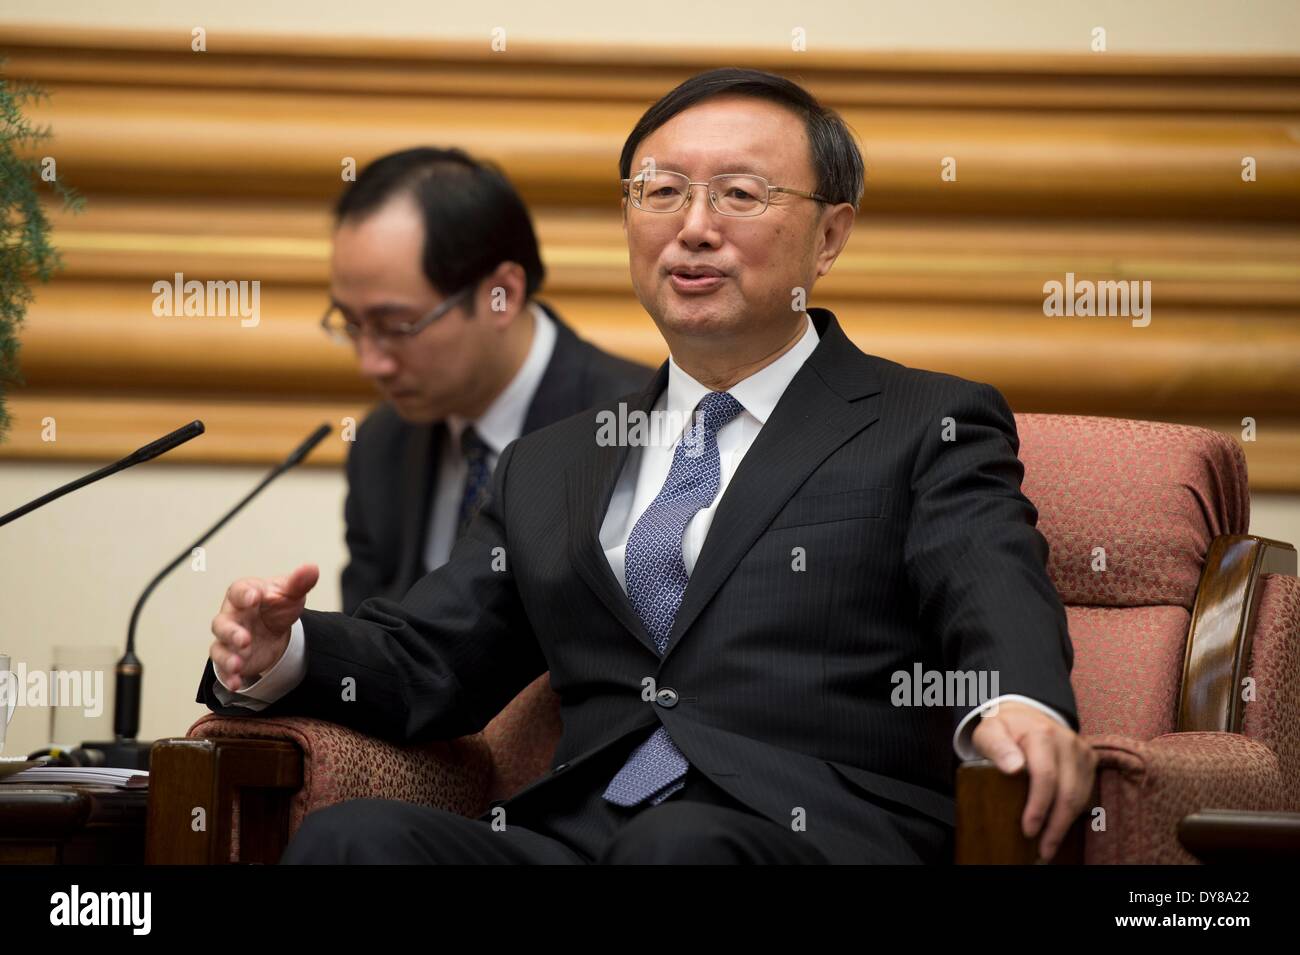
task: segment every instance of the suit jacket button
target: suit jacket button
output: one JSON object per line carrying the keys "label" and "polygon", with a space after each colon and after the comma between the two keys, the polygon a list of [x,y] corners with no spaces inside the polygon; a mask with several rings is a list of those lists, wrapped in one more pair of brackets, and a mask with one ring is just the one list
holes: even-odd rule
{"label": "suit jacket button", "polygon": [[672,708],[678,703],[678,694],[676,690],[670,687],[662,687],[656,695],[656,702],[661,706],[665,708]]}

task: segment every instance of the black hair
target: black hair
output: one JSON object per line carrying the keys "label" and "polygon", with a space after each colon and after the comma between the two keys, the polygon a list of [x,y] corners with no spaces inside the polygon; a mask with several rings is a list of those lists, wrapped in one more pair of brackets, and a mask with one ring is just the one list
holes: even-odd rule
{"label": "black hair", "polygon": [[646,137],[683,111],[706,100],[725,95],[742,95],[770,101],[786,107],[802,118],[810,146],[811,160],[818,181],[813,190],[834,204],[848,202],[857,208],[863,195],[865,175],[862,155],[848,126],[835,110],[823,106],[804,88],[781,76],[760,70],[730,67],[711,70],[691,77],[663,96],[644,113],[627,138],[619,162],[620,178],[630,178],[632,161],[637,148]]}
{"label": "black hair", "polygon": [[337,223],[364,217],[398,194],[412,195],[423,216],[425,235],[422,257],[423,270],[430,283],[445,298],[477,283],[504,261],[517,262],[525,272],[526,298],[531,298],[540,288],[546,275],[528,209],[508,179],[494,164],[473,158],[459,148],[418,147],[388,154],[369,163],[339,197],[334,208]]}

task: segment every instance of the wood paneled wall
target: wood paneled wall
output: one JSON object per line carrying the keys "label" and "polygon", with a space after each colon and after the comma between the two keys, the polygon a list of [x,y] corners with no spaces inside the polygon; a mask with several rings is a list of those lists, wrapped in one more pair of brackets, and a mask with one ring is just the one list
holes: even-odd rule
{"label": "wood paneled wall", "polygon": [[[861,348],[898,361],[993,382],[1017,409],[1195,422],[1240,436],[1242,418],[1255,419],[1258,439],[1244,443],[1255,489],[1300,489],[1300,59],[776,53],[512,46],[497,54],[482,45],[209,36],[207,53],[191,52],[189,36],[0,27],[8,77],[39,81],[53,96],[36,114],[57,134],[48,148],[62,178],[88,196],[85,215],[54,217],[67,269],[39,293],[22,341],[26,386],[9,395],[15,425],[0,456],[100,458],[120,454],[195,416],[205,419],[209,433],[173,455],[178,460],[269,462],[287,452],[318,421],[361,415],[371,399],[349,356],[315,327],[324,303],[330,201],[341,187],[341,163],[416,144],[458,145],[500,163],[531,205],[550,275],[544,294],[582,333],[612,350],[653,362],[665,357],[663,343],[631,292],[618,210],[617,157],[630,127],[653,100],[694,72],[720,65],[751,65],[789,74],[844,114],[863,142],[869,183],[851,244],[811,301],[835,310]],[[237,318],[155,318],[152,285],[178,272],[187,279],[260,280],[260,325],[244,329]],[[1069,272],[1081,279],[1151,281],[1152,321],[1141,328],[1122,317],[1044,317],[1042,284]],[[342,459],[342,442],[328,442],[312,459],[322,465]],[[58,441],[42,442],[40,422],[49,415],[58,422]],[[957,181],[940,178],[943,157],[957,159]],[[1257,181],[1242,181],[1242,158],[1254,157]]]}

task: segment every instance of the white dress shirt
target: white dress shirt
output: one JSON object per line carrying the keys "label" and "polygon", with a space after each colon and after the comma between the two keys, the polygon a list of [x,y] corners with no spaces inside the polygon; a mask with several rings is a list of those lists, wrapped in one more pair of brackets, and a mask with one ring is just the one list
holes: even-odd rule
{"label": "white dress shirt", "polygon": [[[668,475],[675,446],[700,400],[711,390],[682,370],[670,356],[667,386],[653,408],[667,421],[681,424],[672,434],[664,430],[660,441],[632,449],[616,484],[598,538],[616,579],[626,592],[624,561],[626,545],[636,521],[657,495]],[[721,470],[719,491],[712,504],[695,513],[683,535],[683,559],[688,575],[693,569],[717,508],[737,467],[798,370],[817,346],[819,337],[810,317],[805,313],[806,330],[798,342],[772,363],[728,389],[745,410],[721,427],[716,434]],[[298,685],[306,674],[304,628],[299,620],[293,626],[289,644],[280,661],[244,690],[234,694],[222,683],[213,690],[221,702],[260,710]],[[953,746],[960,759],[980,758],[971,741],[977,715],[1000,702],[1021,702],[1043,711],[1068,728],[1065,718],[1050,706],[1017,694],[1005,694],[984,702],[965,716],[954,732]]]}

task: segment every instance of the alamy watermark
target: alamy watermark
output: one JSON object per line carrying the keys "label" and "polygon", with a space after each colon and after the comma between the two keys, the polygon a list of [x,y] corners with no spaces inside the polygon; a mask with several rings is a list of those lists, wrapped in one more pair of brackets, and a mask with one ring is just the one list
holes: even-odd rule
{"label": "alamy watermark", "polygon": [[241,316],[241,327],[256,327],[260,321],[260,280],[218,281],[185,280],[182,272],[176,272],[171,283],[164,280],[153,282],[152,290],[155,296],[152,307],[153,314],[158,317],[210,317]]}
{"label": "alamy watermark", "polygon": [[96,718],[104,712],[104,670],[27,670],[25,663],[19,662],[14,670],[0,670],[0,701],[4,701],[6,707],[17,705],[36,707],[57,706],[80,707],[87,718]]}
{"label": "alamy watermark", "polygon": [[891,674],[891,681],[894,685],[890,698],[892,706],[931,706],[954,707],[978,706],[999,696],[999,675],[997,670],[925,670],[918,661],[910,671],[898,669]]}
{"label": "alamy watermark", "polygon": [[50,896],[51,909],[49,919],[51,926],[118,926],[131,928],[134,935],[148,935],[151,930],[151,909],[152,895],[150,891],[82,891],[79,885],[74,883],[67,892],[56,892]]}
{"label": "alamy watermark", "polygon": [[1151,321],[1151,282],[1132,280],[1108,281],[1076,280],[1074,272],[1066,272],[1065,281],[1050,280],[1044,283],[1042,290],[1044,294],[1043,315],[1050,317],[1096,316],[1101,317],[1115,316],[1132,318],[1131,325],[1135,327],[1147,327]]}
{"label": "alamy watermark", "polygon": [[607,409],[597,412],[597,445],[604,447],[660,447],[677,445],[679,438],[687,457],[697,457],[703,452],[705,431],[703,419],[691,423],[694,412],[687,413],[665,410],[643,411],[639,409],[629,409],[625,402],[620,402],[617,412]]}

